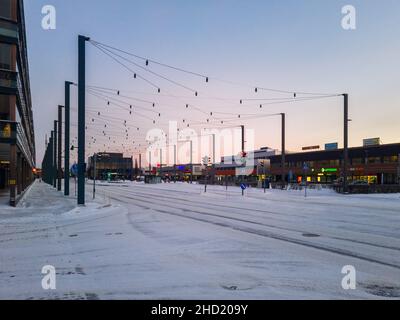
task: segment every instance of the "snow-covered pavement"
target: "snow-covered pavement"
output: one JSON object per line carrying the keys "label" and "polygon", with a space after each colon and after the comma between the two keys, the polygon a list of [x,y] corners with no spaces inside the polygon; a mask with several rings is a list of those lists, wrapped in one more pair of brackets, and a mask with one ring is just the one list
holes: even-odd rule
{"label": "snow-covered pavement", "polygon": [[[360,298],[371,299],[400,297],[400,195],[370,195],[342,196],[327,190],[309,191],[307,199],[302,191],[266,191],[251,188],[242,198],[240,188],[209,186],[206,194],[203,186],[184,184],[145,185],[127,182],[120,184],[97,184],[97,202],[90,201],[85,208],[75,208],[75,199],[66,199],[50,187],[36,182],[18,209],[0,207],[0,299],[273,299],[337,299]],[[57,291],[44,291],[41,286],[43,265],[53,265],[57,271]],[[347,265],[356,267],[357,290],[343,290],[341,269]],[[89,200],[92,187],[88,183],[87,190]]]}

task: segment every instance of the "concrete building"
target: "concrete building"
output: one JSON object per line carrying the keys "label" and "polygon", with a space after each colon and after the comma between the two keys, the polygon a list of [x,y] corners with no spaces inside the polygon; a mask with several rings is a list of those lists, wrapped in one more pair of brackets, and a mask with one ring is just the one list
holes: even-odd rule
{"label": "concrete building", "polygon": [[0,126],[0,194],[2,200],[8,199],[10,205],[15,206],[21,196],[34,179],[35,157],[35,141],[28,64],[23,0],[0,0]]}

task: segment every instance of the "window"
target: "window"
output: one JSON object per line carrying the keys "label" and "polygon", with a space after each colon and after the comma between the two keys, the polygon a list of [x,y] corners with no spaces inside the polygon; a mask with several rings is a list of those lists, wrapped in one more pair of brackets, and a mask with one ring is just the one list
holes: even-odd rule
{"label": "window", "polygon": [[11,70],[12,70],[11,66],[12,62],[12,45],[3,43],[0,43],[0,69]]}
{"label": "window", "polygon": [[369,157],[368,159],[368,163],[371,164],[377,164],[381,163],[381,158],[379,157]]}
{"label": "window", "polygon": [[352,164],[355,165],[364,164],[364,159],[362,158],[353,158],[352,160]]}
{"label": "window", "polygon": [[1,0],[0,13],[0,17],[6,18],[8,19],[12,19],[12,2],[15,0]]}
{"label": "window", "polygon": [[398,161],[398,156],[385,156],[387,157],[383,157],[383,162],[386,163],[397,163]]}

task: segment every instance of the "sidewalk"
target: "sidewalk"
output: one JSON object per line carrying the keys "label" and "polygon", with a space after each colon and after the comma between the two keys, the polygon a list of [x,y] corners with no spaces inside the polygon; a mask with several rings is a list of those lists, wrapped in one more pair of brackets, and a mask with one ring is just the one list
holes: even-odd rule
{"label": "sidewalk", "polygon": [[[91,222],[111,217],[116,214],[123,212],[118,206],[106,206],[98,202],[90,202],[84,207],[76,207],[76,201],[73,197],[67,198],[44,183],[36,181],[16,208],[6,207],[0,207],[0,299],[71,299],[75,300],[86,299],[95,299],[96,295],[83,289],[81,281],[85,272],[81,265],[80,254],[86,251],[84,255],[85,261],[95,257],[95,253],[90,253],[94,245],[88,239],[82,240],[78,231],[91,232],[85,228],[90,228]],[[44,291],[41,283],[44,276],[41,272],[45,265],[51,265],[56,268],[57,276],[57,291]],[[100,242],[105,233],[102,229],[92,240]],[[107,229],[107,225],[102,228]]]}

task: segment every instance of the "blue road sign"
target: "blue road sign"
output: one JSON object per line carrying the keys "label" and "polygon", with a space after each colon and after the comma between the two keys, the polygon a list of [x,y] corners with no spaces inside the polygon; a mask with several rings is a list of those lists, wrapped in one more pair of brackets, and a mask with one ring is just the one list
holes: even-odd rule
{"label": "blue road sign", "polygon": [[243,182],[240,186],[242,190],[246,190],[247,188],[247,187]]}
{"label": "blue road sign", "polygon": [[71,173],[75,176],[77,176],[78,172],[78,166],[76,163],[72,165],[71,169]]}

